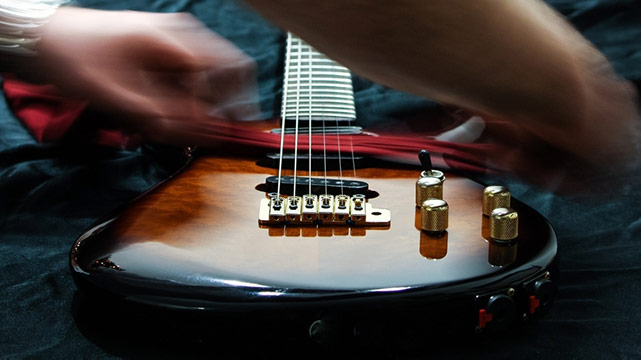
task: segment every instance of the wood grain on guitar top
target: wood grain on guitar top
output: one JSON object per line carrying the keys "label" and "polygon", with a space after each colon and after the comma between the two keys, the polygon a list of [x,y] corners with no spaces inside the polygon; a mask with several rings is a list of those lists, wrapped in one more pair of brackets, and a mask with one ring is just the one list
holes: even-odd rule
{"label": "wood grain on guitar top", "polygon": [[259,227],[257,219],[259,200],[266,195],[254,188],[276,170],[258,167],[253,159],[217,157],[197,158],[185,171],[138,201],[121,213],[102,238],[110,243],[100,255],[109,256],[114,263],[132,273],[164,278],[180,275],[188,283],[190,274],[209,274],[218,278],[232,277],[250,283],[288,286],[362,289],[435,283],[492,273],[497,270],[488,260],[489,245],[482,235],[481,195],[483,186],[464,178],[448,175],[443,196],[450,205],[450,227],[446,237],[431,237],[419,230],[414,200],[415,182],[420,172],[416,169],[382,168],[358,169],[358,179],[368,182],[381,195],[370,200],[376,207],[391,209],[392,221],[390,228],[308,227]]}

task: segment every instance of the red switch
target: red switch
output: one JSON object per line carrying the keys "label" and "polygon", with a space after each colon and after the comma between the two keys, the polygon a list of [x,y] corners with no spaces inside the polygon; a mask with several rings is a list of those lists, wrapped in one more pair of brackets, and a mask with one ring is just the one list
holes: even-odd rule
{"label": "red switch", "polygon": [[486,310],[484,309],[480,309],[479,312],[479,328],[481,329],[485,328],[486,324],[492,321],[493,316],[491,315],[493,314],[488,314]]}
{"label": "red switch", "polygon": [[535,313],[536,309],[540,306],[540,301],[536,296],[532,295],[529,298],[529,311],[531,315]]}

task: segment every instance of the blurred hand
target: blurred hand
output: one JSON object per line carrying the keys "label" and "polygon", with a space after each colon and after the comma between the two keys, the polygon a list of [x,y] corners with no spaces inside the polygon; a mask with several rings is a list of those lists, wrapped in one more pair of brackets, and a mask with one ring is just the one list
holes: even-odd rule
{"label": "blurred hand", "polygon": [[[543,0],[412,0],[397,2],[358,0],[347,1],[337,0],[244,0],[276,25],[294,32],[316,48],[359,74],[382,84],[505,122],[496,130],[488,123],[494,141],[502,147],[490,156],[492,167],[553,188],[598,184],[595,175],[608,171],[612,178],[623,172],[641,171],[641,119],[638,96],[630,85],[618,79],[607,58]],[[358,21],[366,13],[368,21]]]}
{"label": "blurred hand", "polygon": [[217,120],[250,120],[257,117],[255,67],[254,61],[228,41],[210,31],[193,16],[186,14],[162,14],[126,11],[104,11],[65,7],[58,10],[45,27],[43,36],[38,46],[39,55],[29,69],[30,76],[38,80],[52,82],[64,93],[88,101],[91,107],[110,114],[114,125],[139,133],[148,140],[176,145],[211,145],[207,138]]}
{"label": "blurred hand", "polygon": [[486,135],[497,146],[487,155],[489,167],[504,173],[513,174],[528,182],[556,192],[572,194],[588,194],[596,199],[600,200],[619,191],[626,191],[631,178],[636,178],[641,170],[641,112],[638,106],[638,98],[633,88],[626,82],[614,79],[601,79],[599,85],[594,85],[591,89],[599,89],[596,96],[592,97],[591,110],[582,116],[583,122],[580,126],[569,128],[562,134],[564,138],[555,143],[536,135],[531,129],[523,127],[518,122],[488,118]]}

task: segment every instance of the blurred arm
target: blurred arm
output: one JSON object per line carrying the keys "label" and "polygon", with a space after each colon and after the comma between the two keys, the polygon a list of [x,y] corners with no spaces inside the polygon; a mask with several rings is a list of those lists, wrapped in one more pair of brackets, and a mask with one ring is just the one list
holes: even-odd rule
{"label": "blurred arm", "polygon": [[230,42],[214,33],[194,17],[184,13],[156,13],[125,11],[104,11],[62,6],[39,27],[33,54],[27,56],[1,51],[0,62],[1,70],[15,73],[23,79],[54,84],[63,94],[88,102],[91,107],[109,115],[107,126],[118,126],[143,135],[147,140],[178,145],[212,145],[210,135],[216,131],[215,121],[238,119],[244,120],[256,118],[258,112],[254,61]]}
{"label": "blurred arm", "polygon": [[314,46],[358,73],[383,84],[442,102],[463,107],[512,121],[525,131],[563,150],[595,163],[615,156],[630,157],[636,141],[631,135],[639,118],[635,94],[630,86],[616,78],[604,57],[547,5],[537,0],[401,0],[392,2],[379,0],[325,0],[321,2],[297,0],[244,0],[278,25],[301,36]]}

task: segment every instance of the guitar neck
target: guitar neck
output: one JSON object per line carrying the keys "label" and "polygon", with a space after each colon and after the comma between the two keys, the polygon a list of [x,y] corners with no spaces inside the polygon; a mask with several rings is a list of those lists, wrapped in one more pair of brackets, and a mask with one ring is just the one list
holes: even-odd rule
{"label": "guitar neck", "polygon": [[281,118],[287,121],[317,121],[335,122],[340,121],[351,121],[356,119],[351,73],[348,69],[328,58],[294,35],[288,32]]}

